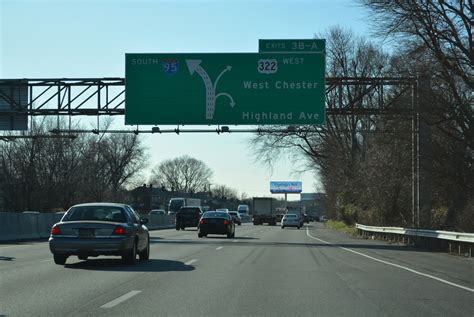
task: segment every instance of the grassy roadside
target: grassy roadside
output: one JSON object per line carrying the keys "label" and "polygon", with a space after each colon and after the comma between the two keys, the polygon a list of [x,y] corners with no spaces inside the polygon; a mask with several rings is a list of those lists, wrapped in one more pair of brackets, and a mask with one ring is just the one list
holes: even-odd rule
{"label": "grassy roadside", "polygon": [[328,220],[325,224],[326,227],[334,230],[343,232],[348,234],[355,235],[357,234],[357,228],[356,230],[355,226],[349,226],[342,221]]}

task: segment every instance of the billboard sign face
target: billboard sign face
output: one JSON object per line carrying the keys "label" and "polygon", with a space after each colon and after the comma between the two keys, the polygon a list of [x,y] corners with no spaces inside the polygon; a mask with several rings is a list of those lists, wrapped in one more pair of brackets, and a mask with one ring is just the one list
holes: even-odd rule
{"label": "billboard sign face", "polygon": [[325,120],[325,54],[284,53],[221,53],[183,54],[177,53],[161,54],[126,54],[125,115],[125,123],[129,125],[143,124],[148,125],[211,125],[215,124],[242,125],[285,125],[322,124]]}
{"label": "billboard sign face", "polygon": [[301,193],[302,191],[302,182],[298,181],[271,181],[270,184],[270,192],[273,193]]}

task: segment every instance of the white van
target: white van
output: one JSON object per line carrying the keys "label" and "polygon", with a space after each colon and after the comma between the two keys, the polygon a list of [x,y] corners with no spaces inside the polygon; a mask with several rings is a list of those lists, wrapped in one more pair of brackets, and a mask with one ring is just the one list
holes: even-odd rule
{"label": "white van", "polygon": [[249,213],[249,206],[247,205],[238,205],[237,211],[238,211],[240,215],[244,215],[242,214],[248,215]]}

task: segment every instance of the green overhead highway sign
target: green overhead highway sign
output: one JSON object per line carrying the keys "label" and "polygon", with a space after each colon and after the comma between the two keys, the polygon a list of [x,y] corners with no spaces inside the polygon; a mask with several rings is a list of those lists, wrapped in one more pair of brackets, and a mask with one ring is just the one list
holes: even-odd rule
{"label": "green overhead highway sign", "polygon": [[201,125],[220,124],[236,125],[291,124],[322,124],[325,120],[325,61],[324,54],[269,54],[247,53],[193,54],[126,54],[126,90],[125,123],[130,125],[139,124],[159,125],[176,124],[182,125],[187,124]]}
{"label": "green overhead highway sign", "polygon": [[323,39],[283,39],[259,39],[259,53],[275,52],[276,53],[321,53],[325,54],[325,40]]}

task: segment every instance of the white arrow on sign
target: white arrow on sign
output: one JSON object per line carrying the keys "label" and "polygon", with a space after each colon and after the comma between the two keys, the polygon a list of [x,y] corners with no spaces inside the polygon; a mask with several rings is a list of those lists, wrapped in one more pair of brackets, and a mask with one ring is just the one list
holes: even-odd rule
{"label": "white arrow on sign", "polygon": [[190,59],[185,61],[191,76],[196,72],[200,76],[204,82],[206,90],[206,119],[212,119],[215,111],[215,105],[216,101],[219,96],[227,96],[230,100],[229,106],[234,107],[235,103],[231,95],[227,93],[219,93],[216,97],[216,90],[217,84],[220,79],[224,73],[229,71],[233,68],[231,66],[227,66],[217,77],[215,83],[213,84],[208,74],[201,65],[202,60],[196,59]]}

